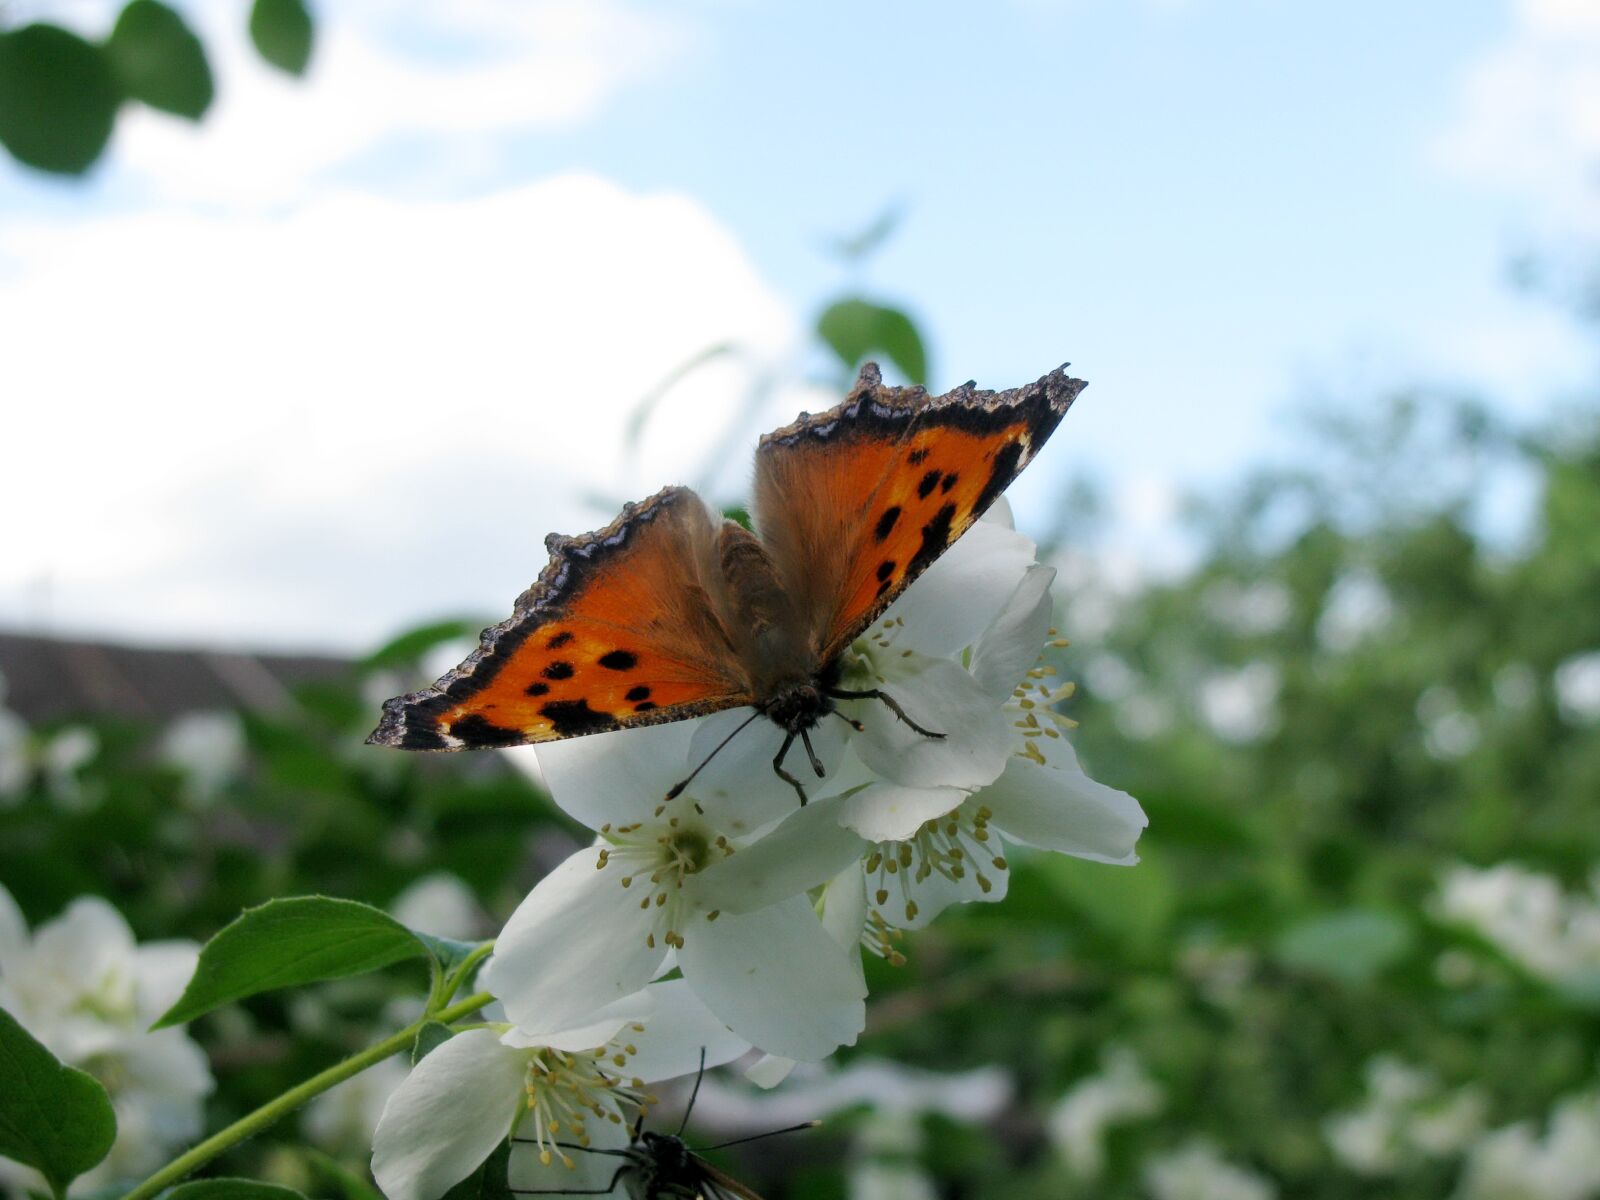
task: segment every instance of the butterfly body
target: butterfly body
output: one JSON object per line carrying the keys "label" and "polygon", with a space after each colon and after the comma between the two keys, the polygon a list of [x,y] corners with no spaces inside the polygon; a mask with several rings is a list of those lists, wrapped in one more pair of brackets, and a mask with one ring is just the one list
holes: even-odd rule
{"label": "butterfly body", "polygon": [[[986,510],[1037,452],[1085,385],[1060,369],[1029,385],[1003,392],[982,391],[969,384],[934,398],[920,388],[887,387],[869,363],[841,405],[763,436],[755,456],[755,532],[715,516],[692,490],[670,486],[642,503],[627,505],[613,523],[587,536],[547,538],[551,561],[505,622],[484,632],[479,649],[428,689],[389,700],[370,742],[414,750],[452,750],[527,744],[674,720],[746,705],[801,740],[844,699],[879,697],[901,721],[930,736],[887,695],[840,691],[843,656],[853,641]],[[788,741],[773,767],[805,797],[799,782],[781,768]]]}

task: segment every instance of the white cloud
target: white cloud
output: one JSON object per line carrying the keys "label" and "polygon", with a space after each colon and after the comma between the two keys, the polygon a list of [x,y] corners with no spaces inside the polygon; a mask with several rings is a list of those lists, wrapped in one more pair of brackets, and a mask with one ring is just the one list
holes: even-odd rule
{"label": "white cloud", "polygon": [[[125,109],[111,153],[110,171],[128,173],[146,195],[206,203],[269,205],[296,199],[340,168],[386,171],[435,194],[466,182],[491,178],[504,166],[500,140],[512,132],[574,125],[592,116],[618,91],[648,78],[689,53],[696,39],[683,20],[629,0],[457,0],[446,6],[419,0],[344,0],[318,8],[315,53],[305,79],[295,79],[263,63],[248,43],[240,6],[191,3],[184,10],[204,39],[217,82],[217,101],[199,126],[136,106]],[[68,14],[88,35],[101,36],[114,20],[114,7],[98,5]]]}
{"label": "white cloud", "polygon": [[771,359],[793,344],[795,322],[729,234],[695,202],[675,195],[635,196],[594,177],[568,176],[471,200],[401,202],[351,193],[328,194],[280,214],[198,216],[168,211],[0,231],[0,328],[7,330],[6,444],[17,449],[0,481],[9,521],[0,570],[0,620],[12,625],[43,615],[29,598],[48,580],[56,627],[195,639],[257,638],[359,647],[414,619],[455,608],[502,615],[543,564],[546,531],[578,532],[610,517],[618,501],[696,478],[705,465],[707,433],[745,418],[754,432],[817,399],[780,394],[761,412],[743,413],[749,372],[733,363],[693,376],[666,396],[635,455],[625,454],[622,433],[636,400],[692,352],[731,337]]}
{"label": "white cloud", "polygon": [[1508,36],[1471,67],[1463,82],[1459,111],[1435,148],[1438,159],[1448,168],[1525,201],[1536,218],[1589,229],[1600,228],[1600,8],[1590,0],[1514,0]]}

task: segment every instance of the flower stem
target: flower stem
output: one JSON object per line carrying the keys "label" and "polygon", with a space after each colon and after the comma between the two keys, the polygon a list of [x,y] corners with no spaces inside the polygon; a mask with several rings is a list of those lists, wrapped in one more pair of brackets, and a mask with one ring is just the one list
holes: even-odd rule
{"label": "flower stem", "polygon": [[436,1012],[428,1013],[397,1033],[357,1053],[283,1093],[178,1157],[126,1194],[123,1200],[149,1200],[234,1145],[266,1128],[312,1098],[411,1045],[423,1025],[430,1022],[448,1023],[480,1010],[494,999],[489,993],[480,992]]}

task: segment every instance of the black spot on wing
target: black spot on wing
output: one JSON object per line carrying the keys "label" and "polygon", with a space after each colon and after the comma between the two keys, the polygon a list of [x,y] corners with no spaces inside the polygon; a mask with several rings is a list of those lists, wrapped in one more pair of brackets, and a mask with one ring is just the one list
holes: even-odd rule
{"label": "black spot on wing", "polygon": [[889,536],[896,524],[901,514],[900,506],[891,506],[882,513],[875,527],[875,536],[877,541],[882,542]]}
{"label": "black spot on wing", "polygon": [[598,658],[599,665],[610,670],[619,671],[626,671],[635,668],[638,662],[637,655],[630,651],[619,649],[615,649]]}
{"label": "black spot on wing", "polygon": [[525,694],[532,697],[538,697],[547,694],[550,690],[549,685],[542,682],[536,681],[529,684],[525,689]]}
{"label": "black spot on wing", "polygon": [[388,743],[409,750],[443,750],[451,748],[439,730],[431,726],[423,727],[407,724],[399,738]]}
{"label": "black spot on wing", "polygon": [[540,673],[549,680],[563,680],[571,678],[574,673],[574,667],[570,662],[559,660],[547,664]]}
{"label": "black spot on wing", "polygon": [[657,705],[653,702],[649,701],[645,701],[635,705],[635,712],[647,712],[656,709]]}
{"label": "black spot on wing", "polygon": [[884,560],[878,566],[876,572],[876,578],[881,582],[890,578],[894,571],[896,564],[893,560]]}
{"label": "black spot on wing", "polygon": [[925,499],[931,494],[939,482],[941,473],[937,468],[927,472],[920,481],[917,489],[919,497]]}
{"label": "black spot on wing", "polygon": [[551,721],[557,734],[564,737],[575,736],[614,729],[617,723],[610,715],[592,710],[585,699],[551,701],[540,708],[540,714]]}
{"label": "black spot on wing", "polygon": [[974,504],[974,511],[983,512],[991,504],[1016,476],[1023,451],[1022,442],[1013,440],[1007,443],[996,455],[992,464],[990,475]]}
{"label": "black spot on wing", "polygon": [[940,484],[940,490],[941,494],[948,494],[958,481],[958,474],[954,472],[950,472],[945,474]]}
{"label": "black spot on wing", "polygon": [[951,531],[956,510],[954,504],[945,504],[922,528],[921,544],[907,566],[907,576],[914,576],[918,574],[936,559],[948,546],[951,539]]}
{"label": "black spot on wing", "polygon": [[524,741],[524,735],[517,730],[495,725],[489,721],[481,714],[473,713],[452,723],[450,733],[471,748],[498,747],[518,745]]}
{"label": "black spot on wing", "polygon": [[926,460],[929,454],[929,450],[925,447],[912,451],[909,455],[907,460],[910,465],[915,466],[919,465]]}
{"label": "black spot on wing", "polygon": [[632,688],[625,694],[625,698],[631,702],[635,702],[648,700],[651,694],[651,687],[644,685],[639,685]]}
{"label": "black spot on wing", "polygon": [[562,631],[557,633],[548,640],[546,644],[548,649],[554,650],[562,647],[572,641],[573,637],[572,633],[568,631]]}

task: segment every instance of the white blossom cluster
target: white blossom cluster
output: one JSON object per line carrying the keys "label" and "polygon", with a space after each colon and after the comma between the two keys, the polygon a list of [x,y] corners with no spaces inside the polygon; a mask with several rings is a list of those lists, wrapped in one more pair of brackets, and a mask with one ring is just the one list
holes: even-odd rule
{"label": "white blossom cluster", "polygon": [[[61,1061],[94,1075],[106,1087],[116,1113],[117,1137],[108,1157],[73,1183],[73,1194],[87,1194],[143,1176],[161,1165],[173,1149],[191,1143],[202,1131],[204,1099],[215,1087],[204,1054],[181,1028],[147,1032],[150,1025],[176,1001],[194,969],[200,948],[189,940],[137,943],[125,920],[110,904],[96,897],[81,897],[32,933],[9,892],[0,885],[0,1006]],[[0,1185],[47,1195],[48,1185],[31,1169],[0,1157]]]}
{"label": "white blossom cluster", "polygon": [[1434,911],[1440,918],[1473,929],[1535,977],[1554,982],[1573,981],[1600,973],[1600,870],[1593,877],[1588,893],[1567,893],[1556,878],[1507,861],[1483,870],[1461,865],[1445,874],[1434,901]]}
{"label": "white blossom cluster", "polygon": [[1325,1136],[1336,1159],[1356,1173],[1376,1177],[1393,1175],[1424,1160],[1452,1158],[1462,1153],[1483,1130],[1488,1107],[1486,1095],[1478,1088],[1447,1089],[1432,1072],[1390,1056],[1381,1056],[1366,1064],[1366,1096],[1359,1106],[1334,1115],[1324,1123]]}
{"label": "white blossom cluster", "polygon": [[[821,774],[807,780],[807,805],[771,769],[783,731],[759,720],[709,757],[749,714],[743,711],[540,746],[537,764],[556,804],[595,831],[595,841],[550,871],[510,918],[478,983],[498,999],[497,1019],[451,1039],[425,1057],[387,1103],[374,1138],[374,1174],[391,1200],[434,1200],[514,1133],[513,1188],[604,1188],[615,1161],[572,1148],[623,1146],[656,1081],[683,1074],[759,1051],[750,1078],[771,1086],[799,1062],[818,1062],[857,1039],[866,1021],[862,950],[901,962],[903,931],[922,927],[955,902],[1000,900],[1006,893],[1012,847],[1031,847],[1114,864],[1131,864],[1146,817],[1133,797],[1090,780],[1080,769],[1054,705],[1070,693],[1043,659],[1053,643],[1052,569],[1037,563],[1035,545],[1012,529],[1003,502],[936,562],[844,655],[842,690],[885,690],[916,723],[944,737],[921,735],[874,699],[841,702],[842,715],[810,731]],[[681,795],[662,798],[704,763]]]}

